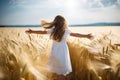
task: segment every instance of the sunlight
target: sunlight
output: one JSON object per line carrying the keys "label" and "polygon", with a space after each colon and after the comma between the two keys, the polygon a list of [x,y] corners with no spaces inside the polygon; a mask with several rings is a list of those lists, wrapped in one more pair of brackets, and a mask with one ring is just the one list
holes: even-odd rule
{"label": "sunlight", "polygon": [[[87,3],[84,0],[66,0],[66,1],[64,1],[64,6],[63,7],[64,7],[64,14],[68,20],[70,21],[67,23],[76,24],[76,23],[79,23],[80,21],[83,21],[84,18],[83,18],[84,16],[82,16],[86,14],[84,10],[84,7],[85,5],[84,4]],[[82,20],[81,20],[82,19]]]}
{"label": "sunlight", "polygon": [[72,9],[75,9],[77,7],[77,3],[76,0],[68,0],[65,2],[66,8]]}
{"label": "sunlight", "polygon": [[76,15],[78,8],[78,0],[66,0],[64,3],[64,9],[65,9],[64,13],[68,19],[71,19],[72,16],[72,19],[74,15]]}

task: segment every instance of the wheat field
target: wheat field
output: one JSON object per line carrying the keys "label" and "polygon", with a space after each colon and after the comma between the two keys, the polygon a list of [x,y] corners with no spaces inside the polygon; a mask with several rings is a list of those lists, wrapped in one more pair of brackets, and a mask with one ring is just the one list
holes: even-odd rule
{"label": "wheat field", "polygon": [[[66,80],[120,80],[120,31],[120,27],[114,27],[116,26],[112,27],[71,27],[71,30],[77,32],[84,33],[84,34],[88,33],[92,33],[95,37],[94,39],[90,41],[91,40],[81,38],[69,37],[68,41],[67,41],[69,48],[73,71],[68,75],[66,76]],[[51,45],[51,40],[49,39],[49,35],[46,35],[30,34],[31,35],[25,34],[25,30],[29,29],[27,28],[10,28],[6,27],[4,28],[0,28],[0,80],[57,80],[57,75],[49,71],[48,66],[47,64],[50,53]],[[35,30],[41,29],[39,28],[31,28]]]}

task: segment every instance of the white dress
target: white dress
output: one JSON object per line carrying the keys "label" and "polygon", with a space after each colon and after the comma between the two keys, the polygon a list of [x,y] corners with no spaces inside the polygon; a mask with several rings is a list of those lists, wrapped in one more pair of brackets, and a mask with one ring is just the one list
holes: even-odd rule
{"label": "white dress", "polygon": [[[65,76],[71,72],[72,72],[71,64],[69,51],[68,48],[66,41],[67,37],[70,35],[71,31],[68,29],[66,29],[62,39],[60,42],[55,42],[57,41],[53,40],[52,45],[51,54],[49,59],[48,64],[50,71],[55,73],[59,75],[65,75]],[[54,30],[52,29],[51,29],[47,31],[48,34],[52,34],[50,33]]]}

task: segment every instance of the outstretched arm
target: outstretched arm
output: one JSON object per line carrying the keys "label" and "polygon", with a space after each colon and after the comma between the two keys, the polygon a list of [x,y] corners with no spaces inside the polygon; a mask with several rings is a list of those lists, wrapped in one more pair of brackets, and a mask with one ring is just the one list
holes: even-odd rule
{"label": "outstretched arm", "polygon": [[84,38],[92,39],[93,38],[92,34],[86,34],[74,33],[70,33],[71,36]]}
{"label": "outstretched arm", "polygon": [[29,34],[33,33],[36,34],[47,34],[47,31],[41,31],[43,30],[35,31],[30,29],[25,31],[25,32]]}

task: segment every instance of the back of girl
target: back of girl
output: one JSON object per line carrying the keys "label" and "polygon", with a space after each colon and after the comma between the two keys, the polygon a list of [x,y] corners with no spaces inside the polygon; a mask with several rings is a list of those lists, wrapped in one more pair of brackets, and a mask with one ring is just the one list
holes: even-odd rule
{"label": "back of girl", "polygon": [[53,40],[51,52],[51,55],[49,59],[49,62],[48,62],[50,70],[55,73],[59,75],[60,77],[65,76],[71,72],[72,71],[70,58],[69,53],[68,47],[66,41],[67,37],[70,35],[71,31],[67,29],[67,25],[65,20],[64,17],[63,17],[59,15],[57,16],[56,16],[54,20],[49,27],[45,27],[46,29],[50,28],[52,28],[48,30],[47,33],[50,34],[50,38]]}
{"label": "back of girl", "polygon": [[[46,29],[49,29],[46,31],[41,31],[43,30],[35,31],[30,29],[25,32],[31,34],[31,33],[38,34],[50,34],[50,39],[54,40],[53,41],[52,43],[51,54],[49,58],[48,63],[50,71],[57,74],[58,76],[58,80],[65,80],[65,76],[71,72],[72,72],[72,70],[70,58],[68,47],[67,42],[66,44],[66,40],[69,35],[71,36],[85,38],[91,39],[94,37],[90,34],[86,34],[74,33],[69,30],[67,25],[66,22],[65,18],[60,15],[56,16],[54,20],[52,21],[54,22],[49,23],[43,20],[44,21],[40,21],[42,22],[42,26]],[[45,27],[46,26],[48,27]]]}

